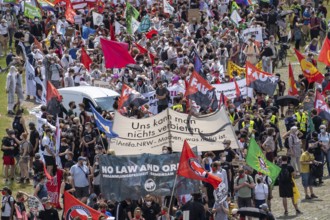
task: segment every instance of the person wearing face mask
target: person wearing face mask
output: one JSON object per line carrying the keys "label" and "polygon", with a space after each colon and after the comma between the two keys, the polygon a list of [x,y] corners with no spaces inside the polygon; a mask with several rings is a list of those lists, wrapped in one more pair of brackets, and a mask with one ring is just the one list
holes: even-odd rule
{"label": "person wearing face mask", "polygon": [[41,201],[45,209],[39,212],[38,219],[43,220],[57,220],[61,219],[59,217],[58,211],[52,206],[48,197],[45,197],[41,199]]}
{"label": "person wearing face mask", "polygon": [[42,139],[42,146],[44,149],[43,153],[46,166],[48,173],[52,175],[52,170],[56,163],[55,160],[55,153],[53,137],[53,133],[51,129],[49,128],[48,127],[45,131],[45,134],[43,138]]}
{"label": "person wearing face mask", "polygon": [[93,129],[92,124],[89,122],[88,121],[85,125],[85,130],[83,133],[82,141],[81,146],[83,147],[83,151],[89,160],[92,165],[94,161],[95,151],[95,147],[97,134],[96,133]]}
{"label": "person wearing face mask", "polygon": [[[313,189],[313,179],[310,172],[310,165],[317,164],[319,164],[319,162],[315,160],[315,158],[313,154],[313,149],[314,148],[310,147],[302,154],[300,158],[301,170],[302,184],[304,188],[305,195],[305,199],[307,200],[315,198],[319,198],[314,194]],[[310,196],[308,193],[308,188],[310,192]]]}
{"label": "person wearing face mask", "polygon": [[86,202],[89,194],[89,169],[87,166],[87,162],[85,157],[80,156],[77,163],[71,167],[70,171],[72,178],[72,185],[75,190],[74,194],[76,198],[83,202]]}
{"label": "person wearing face mask", "polygon": [[13,197],[12,195],[12,191],[8,188],[10,187],[4,186],[1,191],[3,196],[2,198],[1,215],[1,219],[8,220],[9,220],[13,219],[15,207],[14,206],[14,202],[15,202]]}
{"label": "person wearing face mask", "polygon": [[271,47],[271,44],[267,39],[264,43],[264,47],[260,54],[260,56],[262,60],[262,67],[263,71],[270,73],[274,72],[273,71],[273,67],[272,69],[273,64],[272,59],[274,57],[274,53]]}
{"label": "person wearing face mask", "polygon": [[253,39],[250,38],[248,41],[248,43],[244,49],[243,52],[244,53],[246,57],[246,61],[250,62],[251,64],[256,65],[258,62],[258,56],[260,52],[258,47],[254,44]]}
{"label": "person wearing face mask", "polygon": [[275,135],[275,129],[273,128],[268,128],[267,131],[267,137],[265,141],[264,141],[262,145],[262,149],[266,152],[266,157],[269,161],[273,162],[274,158],[275,144],[274,133]]}
{"label": "person wearing face mask", "polygon": [[319,142],[321,145],[323,153],[323,156],[322,161],[324,161],[324,157],[325,158],[327,166],[328,172],[329,177],[330,175],[330,135],[327,131],[326,133],[326,125],[321,125],[320,127],[320,131],[318,135],[318,138]]}
{"label": "person wearing face mask", "polygon": [[169,210],[167,207],[162,207],[162,209],[160,215],[157,219],[158,220],[174,220],[174,217],[170,215]]}
{"label": "person wearing face mask", "polygon": [[133,216],[132,220],[144,220],[146,219],[142,217],[142,211],[140,207],[136,207],[138,208],[135,208],[134,213],[134,218]]}
{"label": "person wearing face mask", "polygon": [[30,30],[31,34],[35,36],[36,37],[38,41],[42,41],[43,40],[42,35],[43,37],[44,30],[43,25],[40,23],[39,18],[35,18],[34,21],[31,26]]}
{"label": "person wearing face mask", "polygon": [[150,195],[146,195],[145,200],[143,204],[141,209],[143,214],[143,216],[145,219],[146,220],[156,220],[161,210],[161,209],[158,203],[155,203]]}
{"label": "person wearing face mask", "polygon": [[232,124],[232,126],[235,126],[238,121],[240,120],[240,118],[238,114],[235,109],[235,106],[234,105],[230,105],[229,107],[228,105],[229,111],[229,118]]}
{"label": "person wearing face mask", "polygon": [[302,140],[302,145],[304,148],[306,144],[306,140],[307,124],[308,117],[307,115],[304,111],[304,110],[303,106],[300,106],[299,109],[299,111],[294,114],[294,119],[296,120],[299,131],[303,133]]}
{"label": "person wearing face mask", "polygon": [[252,189],[256,188],[255,187],[255,184],[253,179],[250,175],[246,174],[245,175],[245,170],[242,168],[240,168],[238,172],[238,176],[235,178],[234,183],[234,189],[237,193],[238,197],[238,206],[239,208],[246,207],[252,207]]}

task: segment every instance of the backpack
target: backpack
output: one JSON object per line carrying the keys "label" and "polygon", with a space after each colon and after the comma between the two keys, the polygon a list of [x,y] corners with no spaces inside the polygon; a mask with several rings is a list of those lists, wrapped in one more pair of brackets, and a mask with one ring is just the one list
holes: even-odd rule
{"label": "backpack", "polygon": [[168,53],[167,55],[168,49],[164,50],[163,50],[160,55],[162,61],[164,61],[168,60]]}
{"label": "backpack", "polygon": [[290,172],[289,171],[287,168],[282,168],[280,173],[279,176],[279,182],[283,183],[287,182],[291,182],[292,181]]}
{"label": "backpack", "polygon": [[[246,178],[249,184],[251,184],[251,178],[253,178],[249,175],[246,175]],[[236,185],[239,185],[239,179],[241,178],[237,178],[236,183]]]}

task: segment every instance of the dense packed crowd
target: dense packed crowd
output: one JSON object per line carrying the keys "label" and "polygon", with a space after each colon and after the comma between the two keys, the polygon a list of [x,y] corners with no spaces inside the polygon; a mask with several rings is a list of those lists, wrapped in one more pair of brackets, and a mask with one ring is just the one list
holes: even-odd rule
{"label": "dense packed crowd", "polygon": [[[28,219],[57,219],[61,217],[56,208],[51,205],[46,185],[47,179],[46,170],[50,177],[62,172],[60,193],[62,199],[65,191],[102,214],[98,219],[106,219],[111,216],[121,220],[127,219],[134,220],[162,220],[183,219],[184,211],[190,210],[189,220],[215,219],[219,220],[240,219],[237,208],[254,207],[262,209],[266,214],[262,219],[274,219],[271,210],[273,199],[272,188],[278,185],[283,204],[284,216],[289,214],[287,199],[291,197],[296,215],[302,214],[294,197],[294,181],[302,181],[305,199],[317,198],[312,187],[322,185],[324,165],[330,173],[329,129],[328,122],[321,118],[314,107],[315,91],[324,91],[330,80],[330,74],[326,73],[322,83],[309,83],[303,74],[295,74],[298,92],[297,103],[290,103],[285,107],[277,104],[277,99],[285,95],[287,86],[278,67],[286,65],[287,50],[293,42],[296,49],[307,55],[306,60],[317,66],[316,56],[327,36],[327,11],[325,1],[293,1],[281,2],[273,0],[248,1],[232,0],[191,1],[180,0],[171,2],[136,1],[131,3],[139,13],[140,28],[129,34],[130,23],[126,23],[125,2],[96,1],[101,5],[87,6],[75,10],[73,24],[67,14],[68,3],[60,2],[48,9],[36,1],[35,5],[43,9],[41,17],[27,17],[23,10],[24,3],[0,3],[1,16],[0,31],[1,56],[6,58],[6,67],[2,66],[2,71],[8,72],[6,84],[8,115],[14,116],[12,126],[6,130],[7,135],[2,138],[4,178],[7,185],[16,181],[33,186],[33,196],[20,191],[13,195],[9,186],[2,189],[2,200],[1,219],[12,219],[17,211],[26,212]],[[207,183],[201,184],[201,192],[172,198],[148,195],[138,200],[127,198],[123,201],[115,201],[104,197],[100,188],[100,176],[99,157],[103,154],[115,155],[106,136],[98,130],[94,118],[87,113],[85,103],[70,102],[68,106],[61,104],[56,110],[41,104],[41,117],[47,121],[39,131],[35,122],[27,122],[23,110],[24,100],[42,103],[42,88],[46,87],[48,80],[56,88],[92,85],[97,81],[107,81],[110,88],[120,93],[124,83],[142,94],[155,91],[158,102],[158,113],[169,107],[182,113],[207,114],[211,109],[201,109],[196,111],[184,94],[179,93],[170,104],[168,86],[177,85],[186,90],[186,83],[196,67],[196,57],[191,58],[192,51],[198,54],[202,66],[198,72],[211,84],[227,83],[244,78],[245,72],[228,72],[228,61],[243,67],[246,61],[254,65],[261,61],[263,71],[276,75],[279,79],[275,93],[272,97],[255,91],[252,97],[243,97],[237,106],[237,100],[227,100],[223,102],[237,137],[239,149],[231,149],[231,140],[225,140],[217,152],[203,152],[200,161],[204,169],[222,179],[228,191],[228,199],[220,204],[215,203],[212,186]],[[251,169],[247,166],[236,166],[237,161],[244,162],[251,137],[256,140],[268,160],[283,168],[275,184],[266,176]],[[134,67],[115,69],[106,68],[100,41],[103,38],[129,43],[128,51],[137,63]],[[139,119],[153,116],[148,105],[137,106],[132,104],[123,110],[118,108],[118,99],[112,107],[128,117]],[[35,95],[27,94],[23,85],[23,78],[28,63],[34,68],[34,77],[39,79]],[[45,209],[35,213],[24,206],[31,197],[37,197]],[[56,117],[59,118],[61,133],[60,144],[56,143],[55,133]],[[261,27],[262,33],[244,36],[244,29]],[[92,12],[99,12],[103,17],[103,22],[96,25]],[[82,61],[84,50],[92,60],[90,66],[86,66]],[[98,109],[104,118],[113,120],[113,113]],[[165,3],[172,5],[174,12],[164,13]],[[163,154],[173,154],[171,147],[164,145]],[[194,18],[189,13],[195,9],[200,9]],[[146,31],[140,31],[141,24],[149,25]],[[326,99],[330,105],[329,91],[325,91]],[[15,170],[19,166],[19,173],[15,181]],[[58,168],[58,156],[62,166]]]}

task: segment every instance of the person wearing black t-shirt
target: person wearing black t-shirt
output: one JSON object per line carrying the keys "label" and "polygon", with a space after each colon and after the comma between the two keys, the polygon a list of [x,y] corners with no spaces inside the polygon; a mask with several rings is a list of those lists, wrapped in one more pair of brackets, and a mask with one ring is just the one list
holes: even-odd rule
{"label": "person wearing black t-shirt", "polygon": [[42,204],[44,205],[45,209],[39,212],[38,219],[43,220],[59,220],[59,215],[56,209],[54,209],[50,203],[49,199],[45,197],[45,198],[40,199],[42,200]]}
{"label": "person wearing black t-shirt", "polygon": [[30,122],[29,125],[30,134],[29,141],[33,147],[33,150],[34,151],[30,152],[30,162],[29,166],[31,170],[30,169],[30,173],[32,171],[33,163],[34,158],[36,153],[39,152],[39,143],[40,137],[38,131],[37,131],[34,123],[32,122]]}
{"label": "person wearing black t-shirt", "polygon": [[[13,179],[14,181],[14,168],[15,164],[14,153],[15,148],[18,148],[14,138],[15,138],[15,134],[14,130],[10,129],[8,129],[7,132],[7,136],[5,136],[2,140],[2,144],[1,149],[3,152],[3,164],[5,168],[5,178],[6,182],[8,181],[8,177],[10,177],[12,181]],[[8,173],[10,167],[10,176],[8,176]]]}
{"label": "person wearing black t-shirt", "polygon": [[96,136],[97,136],[95,132],[92,128],[92,124],[89,122],[88,121],[85,125],[85,130],[83,134],[82,143],[81,143],[84,148],[85,153],[88,158],[89,158],[90,164],[93,164],[94,161],[95,151]]}

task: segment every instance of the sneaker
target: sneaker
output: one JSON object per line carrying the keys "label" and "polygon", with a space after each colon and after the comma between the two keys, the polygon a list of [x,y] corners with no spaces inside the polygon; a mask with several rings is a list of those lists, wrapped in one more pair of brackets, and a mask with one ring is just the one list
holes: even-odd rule
{"label": "sneaker", "polygon": [[305,199],[308,200],[312,199],[308,194],[307,196],[306,194]]}
{"label": "sneaker", "polygon": [[284,216],[288,216],[288,211],[285,211],[284,214]]}
{"label": "sneaker", "polygon": [[298,215],[303,214],[299,209],[296,209],[296,214]]}
{"label": "sneaker", "polygon": [[311,194],[311,198],[318,198],[315,194]]}

